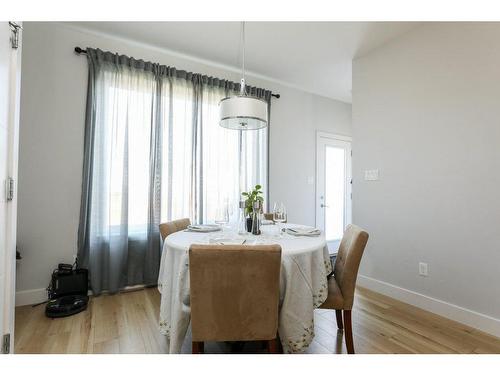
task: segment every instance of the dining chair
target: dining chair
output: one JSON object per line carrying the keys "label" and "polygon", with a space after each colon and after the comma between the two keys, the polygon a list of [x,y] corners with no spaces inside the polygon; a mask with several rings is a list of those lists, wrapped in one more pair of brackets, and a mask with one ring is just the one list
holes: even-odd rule
{"label": "dining chair", "polygon": [[352,224],[347,226],[340,244],[335,263],[333,275],[328,281],[328,296],[326,300],[319,308],[335,310],[338,329],[344,331],[347,350],[348,354],[354,354],[351,312],[353,306],[356,281],[359,267],[362,256],[369,237],[368,233],[357,226]]}
{"label": "dining chair", "polygon": [[[274,220],[274,216],[273,213],[264,213],[263,216],[264,214],[264,219],[267,220]],[[284,223],[288,222],[285,219]]]}
{"label": "dining chair", "polygon": [[278,352],[277,332],[278,328],[278,312],[281,259],[281,247],[277,245],[201,245],[192,244],[189,251],[190,297],[192,337],[192,353],[203,353],[205,341],[266,341],[269,354]]}
{"label": "dining chair", "polygon": [[162,240],[164,241],[167,236],[173,233],[183,230],[187,229],[187,227],[191,224],[189,218],[182,218],[184,219],[180,219],[164,223],[159,224],[159,229],[161,236]]}

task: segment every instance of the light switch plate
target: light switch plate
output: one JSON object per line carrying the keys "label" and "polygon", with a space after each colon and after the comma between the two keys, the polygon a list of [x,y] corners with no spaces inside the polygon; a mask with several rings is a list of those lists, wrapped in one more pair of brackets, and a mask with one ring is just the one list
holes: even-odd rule
{"label": "light switch plate", "polygon": [[368,181],[374,181],[379,180],[379,170],[377,169],[374,169],[370,170],[365,170],[365,180]]}

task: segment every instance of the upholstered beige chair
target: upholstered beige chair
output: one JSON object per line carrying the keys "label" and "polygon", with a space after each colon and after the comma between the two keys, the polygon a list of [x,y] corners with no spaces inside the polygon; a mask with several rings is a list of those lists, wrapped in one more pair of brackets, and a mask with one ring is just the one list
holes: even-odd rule
{"label": "upholstered beige chair", "polygon": [[176,220],[169,222],[163,223],[159,225],[159,229],[161,236],[162,240],[165,240],[166,237],[171,234],[185,229],[190,225],[190,220],[189,218],[185,218],[183,219]]}
{"label": "upholstered beige chair", "polygon": [[326,309],[334,309],[336,313],[337,326],[339,330],[344,330],[347,350],[348,354],[354,354],[354,349],[351,318],[351,310],[353,305],[355,288],[358,271],[361,259],[369,236],[367,232],[354,225],[349,225],[346,229],[340,244],[334,268],[334,275],[328,280],[328,295],[327,299],[319,308]]}
{"label": "upholstered beige chair", "polygon": [[203,353],[204,341],[267,341],[268,351],[275,354],[278,350],[277,345],[278,313],[281,258],[281,247],[277,245],[246,246],[242,245],[192,245],[189,250],[190,296],[192,336],[192,353]]}

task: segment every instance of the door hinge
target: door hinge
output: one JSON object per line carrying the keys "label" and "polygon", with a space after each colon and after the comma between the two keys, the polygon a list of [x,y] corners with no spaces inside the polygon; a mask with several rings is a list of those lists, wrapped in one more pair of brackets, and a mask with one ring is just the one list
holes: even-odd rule
{"label": "door hinge", "polygon": [[12,201],[14,198],[14,179],[10,177],[8,177],[6,181],[6,200],[8,201]]}
{"label": "door hinge", "polygon": [[19,45],[19,38],[20,30],[22,30],[22,26],[14,22],[9,21],[9,25],[11,29],[11,39],[10,37],[11,43],[11,47],[14,49],[18,49]]}
{"label": "door hinge", "polygon": [[6,334],[3,336],[2,345],[2,353],[5,354],[9,354],[10,352],[10,334]]}

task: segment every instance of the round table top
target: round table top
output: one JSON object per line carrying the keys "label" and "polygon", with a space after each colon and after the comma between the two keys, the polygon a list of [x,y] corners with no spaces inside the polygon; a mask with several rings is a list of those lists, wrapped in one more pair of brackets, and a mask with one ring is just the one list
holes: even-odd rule
{"label": "round table top", "polygon": [[[245,245],[253,245],[276,244],[281,245],[283,255],[292,255],[316,251],[326,246],[326,241],[323,233],[317,237],[295,236],[284,233],[282,237],[278,237],[279,230],[277,225],[263,225],[261,228],[262,235],[253,235],[249,233],[245,235],[239,235],[233,231],[226,229],[227,230],[208,233],[203,233],[188,231],[181,231],[171,234],[166,238],[164,246],[174,250],[187,251],[192,244],[214,244],[221,240],[227,240],[236,239],[245,240]],[[293,224],[283,224],[283,227],[295,228],[304,226]]]}

